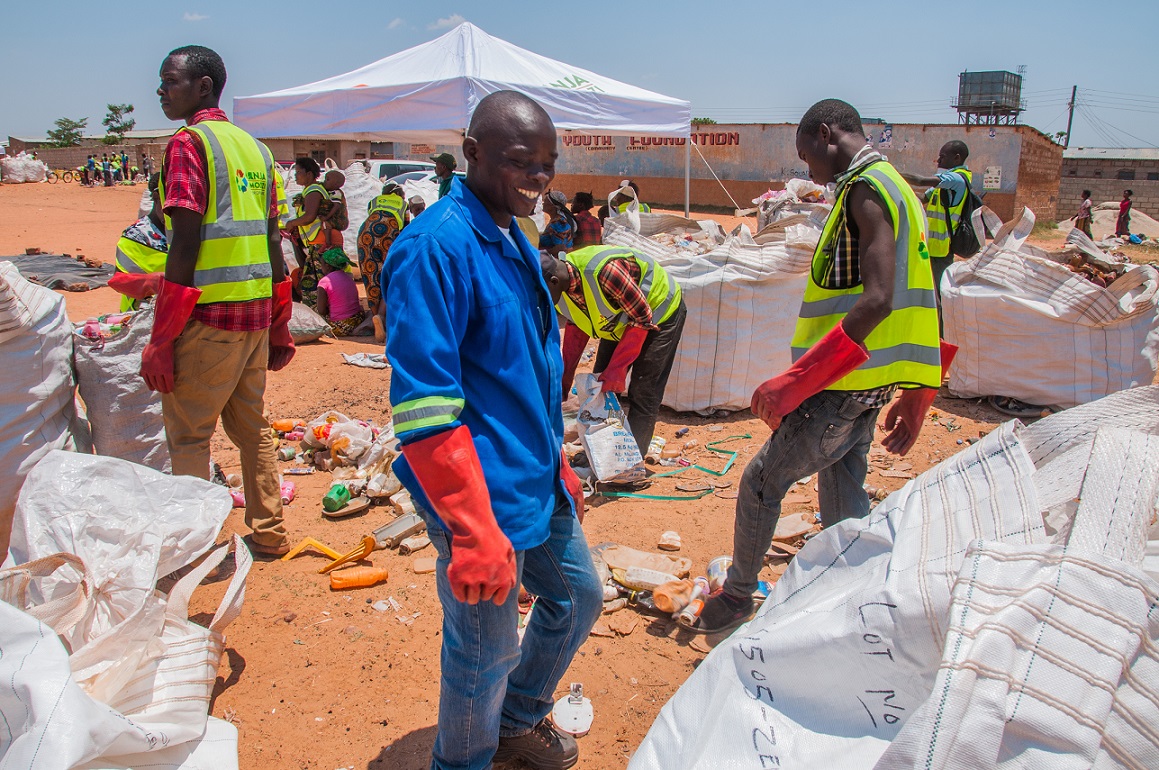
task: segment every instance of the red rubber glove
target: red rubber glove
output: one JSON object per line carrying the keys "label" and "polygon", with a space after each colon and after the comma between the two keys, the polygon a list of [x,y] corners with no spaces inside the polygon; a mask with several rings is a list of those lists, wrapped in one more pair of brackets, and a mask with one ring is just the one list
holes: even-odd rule
{"label": "red rubber glove", "polygon": [[628,369],[639,355],[646,340],[649,332],[641,327],[629,326],[625,331],[621,339],[617,345],[606,368],[597,378],[602,384],[602,391],[606,393],[610,392],[619,394],[625,392]]}
{"label": "red rubber glove", "polygon": [[273,285],[272,315],[269,336],[269,351],[268,370],[279,371],[289,363],[295,354],[295,347],[288,326],[292,313],[292,284],[289,278]]}
{"label": "red rubber glove", "polygon": [[155,315],[150,341],[143,350],[140,373],[149,388],[162,393],[172,393],[174,386],[174,342],[184,329],[202,292],[197,288],[185,286],[162,279],[154,308]]}
{"label": "red rubber glove", "polygon": [[136,274],[123,272],[118,270],[113,276],[109,278],[108,285],[116,291],[132,299],[142,300],[155,295],[159,292],[161,284],[164,279],[164,273],[156,273]]}
{"label": "red rubber glove", "polygon": [[493,513],[481,466],[468,427],[460,426],[402,447],[402,452],[436,513],[452,534],[451,564],[447,574],[455,599],[470,604],[489,600],[501,606],[517,583],[515,552],[509,540],[498,526]]}
{"label": "red rubber glove", "polygon": [[[914,388],[904,390],[892,404],[886,414],[885,425],[888,435],[883,438],[882,445],[887,451],[899,456],[904,456],[911,450],[919,435],[926,416],[939,388]],[[940,346],[943,381],[947,375],[958,348],[942,340]]]}
{"label": "red rubber glove", "polygon": [[807,351],[789,369],[759,385],[752,396],[751,407],[753,413],[775,431],[784,417],[796,409],[803,401],[827,388],[868,360],[869,355],[865,347],[849,338],[840,323]]}
{"label": "red rubber glove", "polygon": [[565,487],[572,498],[575,507],[575,511],[578,521],[582,524],[584,518],[585,498],[581,482],[568,461],[566,453],[561,448],[561,479]]}
{"label": "red rubber glove", "polygon": [[565,402],[572,387],[577,367],[590,337],[577,326],[568,322],[564,330],[562,346],[563,369],[562,386],[562,397]]}

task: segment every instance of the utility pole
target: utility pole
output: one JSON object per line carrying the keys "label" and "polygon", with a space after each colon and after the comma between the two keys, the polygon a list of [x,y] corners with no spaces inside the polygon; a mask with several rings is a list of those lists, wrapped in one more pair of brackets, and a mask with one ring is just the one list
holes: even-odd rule
{"label": "utility pole", "polygon": [[1072,86],[1072,95],[1068,106],[1069,112],[1068,121],[1064,143],[1064,149],[1069,148],[1069,144],[1070,140],[1077,94],[1077,85]]}

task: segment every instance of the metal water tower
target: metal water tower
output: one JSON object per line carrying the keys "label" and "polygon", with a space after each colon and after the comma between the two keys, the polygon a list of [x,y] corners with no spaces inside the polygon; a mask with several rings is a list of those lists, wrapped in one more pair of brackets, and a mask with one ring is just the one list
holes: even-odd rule
{"label": "metal water tower", "polygon": [[958,111],[960,123],[982,125],[998,125],[1017,124],[1019,115],[1025,109],[1021,97],[1022,75],[1006,71],[988,71],[984,72],[962,72],[959,77],[959,88],[957,102],[952,106]]}

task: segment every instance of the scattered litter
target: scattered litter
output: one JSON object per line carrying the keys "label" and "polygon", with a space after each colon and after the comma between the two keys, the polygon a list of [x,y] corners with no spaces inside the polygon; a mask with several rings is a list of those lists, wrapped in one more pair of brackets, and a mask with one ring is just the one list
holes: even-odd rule
{"label": "scattered litter", "polygon": [[661,550],[668,551],[679,551],[682,546],[681,538],[678,532],[674,531],[667,531],[661,534],[657,547]]}
{"label": "scattered litter", "polygon": [[617,613],[609,617],[608,626],[612,631],[621,636],[626,636],[631,634],[638,625],[640,620],[639,616],[634,613]]}
{"label": "scattered litter", "polygon": [[593,626],[590,632],[591,635],[602,637],[613,637],[617,635],[609,628],[609,626],[601,621],[597,621]]}
{"label": "scattered litter", "polygon": [[330,573],[330,586],[332,590],[345,590],[355,588],[374,586],[389,579],[389,571],[385,568],[368,566],[366,567],[353,567],[336,571]]}
{"label": "scattered litter", "polygon": [[390,367],[385,354],[376,354],[362,352],[360,353],[352,354],[340,353],[345,363],[363,368],[380,369],[388,369]]}
{"label": "scattered litter", "polygon": [[588,733],[594,718],[594,712],[590,699],[583,696],[583,685],[579,682],[570,684],[570,690],[568,695],[556,701],[552,713],[552,721],[555,727],[576,737],[582,737]]}
{"label": "scattered litter", "polygon": [[603,609],[603,614],[611,614],[627,607],[629,601],[624,597],[619,597],[609,602],[605,602]]}
{"label": "scattered litter", "polygon": [[907,471],[881,470],[879,472],[881,476],[886,478],[909,479],[915,478],[915,474]]}
{"label": "scattered litter", "polygon": [[705,429],[709,432],[719,432],[723,430],[723,426],[719,425],[710,425]]}
{"label": "scattered litter", "polygon": [[400,542],[399,547],[399,551],[400,555],[410,555],[430,545],[432,543],[426,533],[412,536]]}
{"label": "scattered litter", "polygon": [[341,555],[337,552],[324,544],[313,538],[307,537],[301,541],[285,555],[281,557],[281,561],[288,561],[300,554],[308,548],[312,548],[324,554],[332,559],[338,559]]}
{"label": "scattered litter", "polygon": [[431,556],[419,557],[412,561],[412,569],[415,574],[428,574],[434,572],[436,567],[436,558]]}
{"label": "scattered litter", "polygon": [[684,436],[689,432],[689,428],[685,427],[682,427],[675,432],[675,437],[680,438]]}
{"label": "scattered litter", "polygon": [[282,471],[283,475],[310,475],[316,472],[316,468],[311,466],[307,466],[305,467],[296,467],[288,468]]}
{"label": "scattered litter", "polygon": [[384,600],[380,600],[371,604],[371,608],[378,612],[385,612],[392,609],[392,607],[390,603]]}

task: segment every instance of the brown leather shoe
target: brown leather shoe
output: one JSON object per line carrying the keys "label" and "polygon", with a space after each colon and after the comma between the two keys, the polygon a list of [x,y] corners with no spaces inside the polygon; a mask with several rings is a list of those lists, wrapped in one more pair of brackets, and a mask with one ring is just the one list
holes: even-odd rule
{"label": "brown leather shoe", "polygon": [[521,736],[507,737],[500,737],[499,746],[493,758],[494,762],[506,762],[516,759],[522,760],[524,764],[536,770],[566,770],[577,764],[579,754],[577,745],[574,737],[559,730],[549,720],[544,719],[529,732]]}
{"label": "brown leather shoe", "polygon": [[253,535],[247,535],[243,540],[252,553],[259,554],[264,556],[279,557],[289,552],[292,547],[288,539],[279,545],[265,545],[257,542],[253,539]]}

